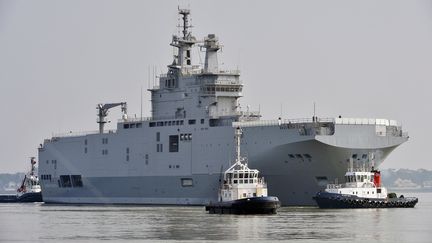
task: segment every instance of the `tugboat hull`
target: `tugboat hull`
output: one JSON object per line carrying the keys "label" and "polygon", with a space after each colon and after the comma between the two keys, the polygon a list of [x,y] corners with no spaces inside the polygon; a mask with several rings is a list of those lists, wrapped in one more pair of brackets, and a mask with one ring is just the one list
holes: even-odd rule
{"label": "tugboat hull", "polygon": [[277,197],[254,197],[250,198],[239,199],[233,201],[223,202],[211,203],[205,207],[206,211],[207,211],[211,214],[276,214],[278,208],[280,207],[281,203]]}
{"label": "tugboat hull", "polygon": [[418,198],[414,197],[404,198],[403,197],[397,198],[377,199],[379,198],[366,198],[360,197],[353,195],[348,195],[331,193],[325,192],[318,192],[316,196],[313,198],[317,203],[320,208],[412,208],[418,203]]}
{"label": "tugboat hull", "polygon": [[36,202],[42,202],[42,196],[41,192],[31,192],[27,193],[24,193],[24,194],[20,196],[14,195],[0,195],[0,203],[17,203]]}

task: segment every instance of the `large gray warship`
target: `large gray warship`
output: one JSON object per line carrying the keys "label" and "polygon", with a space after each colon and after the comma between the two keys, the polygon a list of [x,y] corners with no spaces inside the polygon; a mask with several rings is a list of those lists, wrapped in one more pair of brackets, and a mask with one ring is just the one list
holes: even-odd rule
{"label": "large gray warship", "polygon": [[[260,113],[242,109],[239,105],[243,84],[238,70],[230,71],[220,69],[218,65],[218,52],[221,47],[216,36],[211,33],[201,40],[196,39],[190,32],[189,9],[179,9],[182,20],[182,34],[173,36],[171,44],[177,50],[166,74],[158,76],[159,85],[149,89],[151,93],[152,117],[128,118],[126,103],[98,104],[98,115],[99,131],[78,134],[72,133],[57,135],[45,140],[39,149],[39,171],[44,201],[48,203],[164,204],[179,205],[204,205],[217,199],[221,175],[234,161],[234,132],[236,127],[241,127],[243,131],[242,147],[249,159],[249,166],[259,169],[268,183],[268,189],[286,205],[316,205],[312,197],[334,179],[342,180],[349,161],[366,162],[370,153],[375,153],[376,167],[388,156],[391,151],[409,138],[396,121],[383,119],[331,118],[291,119],[261,120]],[[124,114],[117,124],[117,130],[104,130],[104,125],[107,121],[108,110],[120,105]],[[191,50],[197,46],[206,51],[204,65],[193,64]]]}

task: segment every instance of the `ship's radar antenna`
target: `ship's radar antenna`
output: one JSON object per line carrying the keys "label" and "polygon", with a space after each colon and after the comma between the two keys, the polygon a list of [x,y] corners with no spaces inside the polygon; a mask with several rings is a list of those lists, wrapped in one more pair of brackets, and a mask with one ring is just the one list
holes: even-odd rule
{"label": "ship's radar antenna", "polygon": [[103,134],[105,122],[106,124],[107,122],[106,117],[108,114],[108,110],[112,108],[117,106],[121,106],[121,110],[123,114],[122,117],[123,120],[127,120],[127,104],[126,102],[123,102],[119,103],[114,103],[102,104],[98,104],[96,108],[97,108],[98,112],[98,118],[97,122],[99,125],[99,132]]}
{"label": "ship's radar antenna", "polygon": [[179,27],[183,27],[183,32],[182,30],[183,36],[183,37],[185,40],[188,34],[189,34],[188,29],[192,27],[192,25],[190,25],[189,20],[190,10],[188,9],[180,9],[180,7],[178,7],[179,14],[183,16],[182,18],[183,20],[183,25]]}

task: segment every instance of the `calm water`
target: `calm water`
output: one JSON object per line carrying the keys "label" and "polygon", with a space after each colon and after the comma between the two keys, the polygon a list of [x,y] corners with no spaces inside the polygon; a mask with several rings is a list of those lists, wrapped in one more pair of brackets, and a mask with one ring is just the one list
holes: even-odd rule
{"label": "calm water", "polygon": [[61,206],[37,204],[0,204],[0,242],[21,241],[40,241],[81,240],[85,241],[104,240],[145,240],[149,241],[188,240],[208,241],[233,240],[259,240],[342,241],[354,240],[360,242],[372,241],[389,242],[432,242],[432,193],[416,193],[420,200],[415,209],[358,209],[328,210],[306,207],[286,207],[281,209],[277,215],[261,216],[210,215],[205,212],[203,207],[97,206]]}

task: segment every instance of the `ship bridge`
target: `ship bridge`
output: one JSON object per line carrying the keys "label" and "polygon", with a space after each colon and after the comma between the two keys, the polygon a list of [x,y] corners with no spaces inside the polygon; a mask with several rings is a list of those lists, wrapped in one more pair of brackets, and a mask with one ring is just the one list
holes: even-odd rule
{"label": "ship bridge", "polygon": [[[173,117],[176,119],[202,118],[211,120],[209,122],[214,125],[226,124],[233,121],[246,120],[257,120],[260,116],[258,112],[242,111],[238,100],[242,95],[243,84],[240,78],[240,72],[237,70],[220,70],[218,63],[218,52],[222,48],[216,35],[210,34],[200,40],[194,37],[190,31],[191,25],[188,17],[191,11],[179,9],[179,13],[182,17],[182,36],[173,35],[171,46],[176,48],[172,64],[168,65],[168,72],[159,76],[159,81],[158,85],[148,90],[151,92],[152,112],[152,116],[154,120],[162,119],[166,117]],[[200,50],[205,52],[204,65],[193,64],[192,48],[197,45]],[[243,116],[250,114],[247,118]]]}

